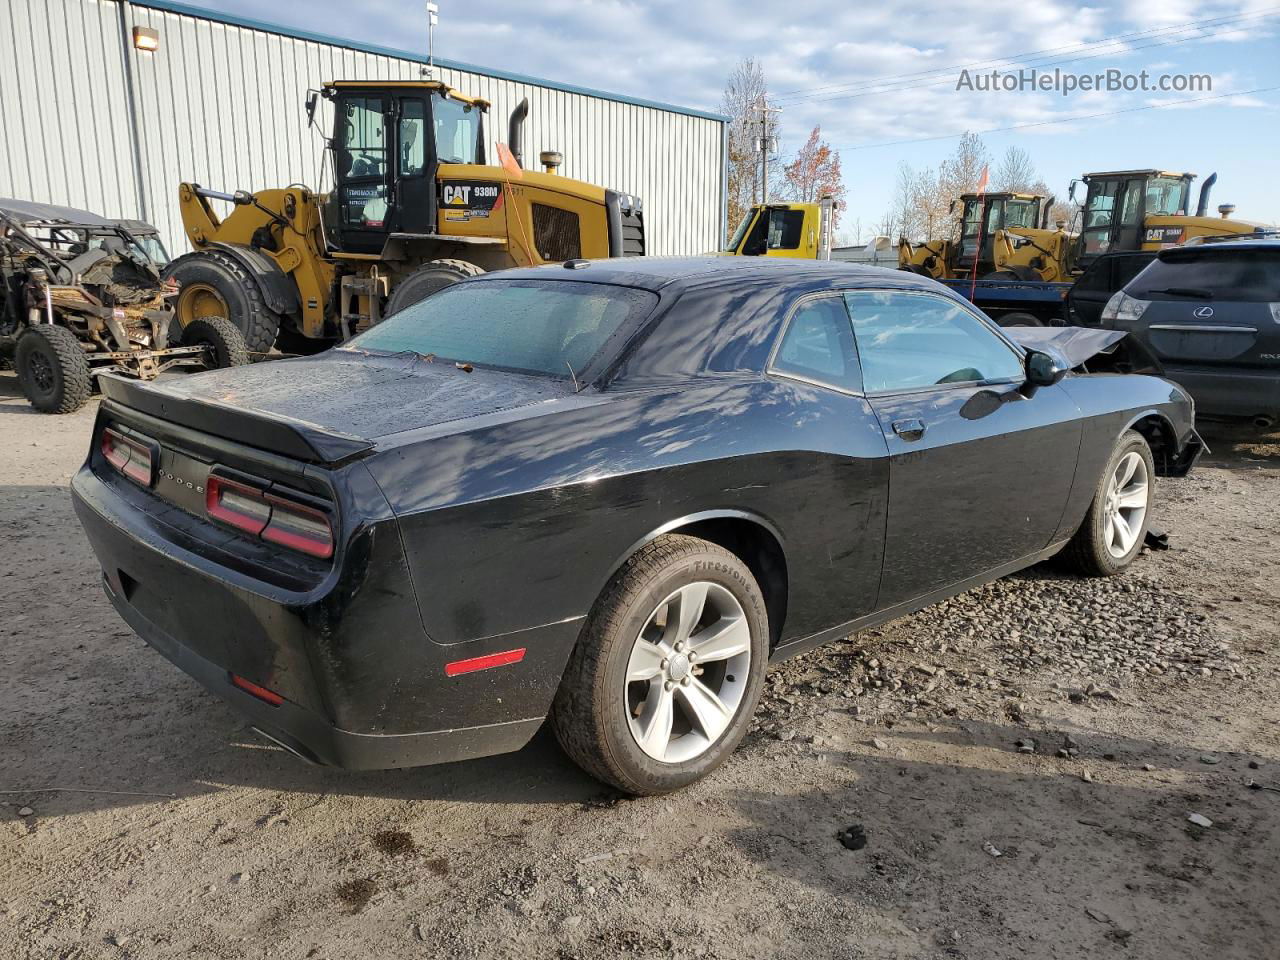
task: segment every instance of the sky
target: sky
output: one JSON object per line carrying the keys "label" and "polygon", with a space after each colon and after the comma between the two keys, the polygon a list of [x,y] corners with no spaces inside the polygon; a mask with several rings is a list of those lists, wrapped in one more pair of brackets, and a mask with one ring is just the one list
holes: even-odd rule
{"label": "sky", "polygon": [[[840,155],[848,194],[841,234],[860,224],[865,238],[889,207],[899,165],[934,169],[952,152],[962,131],[980,132],[995,160],[1012,144],[1029,151],[1040,175],[1061,198],[1072,179],[1087,171],[1151,168],[1219,175],[1210,206],[1234,202],[1236,218],[1280,224],[1280,0],[1125,0],[1088,6],[1054,0],[953,0],[946,4],[818,0],[771,4],[697,0],[544,0],[537,4],[484,0],[441,0],[434,52],[440,57],[701,109],[718,110],[727,75],[743,56],[759,59],[779,115],[780,155],[792,154],[814,126]],[[194,0],[207,8],[425,54],[425,4],[400,0],[315,0],[290,6],[258,0]],[[957,88],[963,66],[971,75],[1029,67],[1078,73],[1208,74],[1212,89],[1184,92],[1136,91],[987,91]]]}

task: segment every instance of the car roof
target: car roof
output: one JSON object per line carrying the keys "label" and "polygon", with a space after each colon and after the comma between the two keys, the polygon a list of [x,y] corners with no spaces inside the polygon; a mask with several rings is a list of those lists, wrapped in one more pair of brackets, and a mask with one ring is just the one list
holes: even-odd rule
{"label": "car roof", "polygon": [[0,198],[0,213],[4,214],[24,225],[40,223],[65,223],[76,226],[115,227],[114,222],[97,214],[80,209],[11,198]]}
{"label": "car roof", "polygon": [[504,270],[499,273],[481,275],[467,282],[482,282],[489,278],[502,280],[519,279],[570,280],[636,287],[656,291],[673,286],[683,290],[720,283],[726,276],[745,283],[765,282],[786,285],[796,288],[828,286],[835,282],[852,286],[892,287],[938,291],[941,287],[929,278],[904,271],[841,261],[827,261],[781,258],[704,255],[680,257],[628,257],[586,261],[580,260],[562,264]]}
{"label": "car roof", "polygon": [[1160,250],[1157,254],[1157,258],[1164,262],[1174,262],[1197,259],[1209,252],[1226,255],[1243,250],[1280,250],[1280,236],[1254,239],[1229,239],[1172,247]]}

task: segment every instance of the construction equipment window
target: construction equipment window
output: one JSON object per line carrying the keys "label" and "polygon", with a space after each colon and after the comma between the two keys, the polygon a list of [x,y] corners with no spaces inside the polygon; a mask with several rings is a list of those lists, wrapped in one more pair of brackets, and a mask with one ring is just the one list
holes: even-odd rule
{"label": "construction equipment window", "polygon": [[1188,190],[1188,183],[1180,178],[1154,177],[1148,181],[1146,188],[1146,210],[1149,215],[1185,215],[1187,206],[1186,197]]}
{"label": "construction equipment window", "polygon": [[425,104],[422,100],[403,100],[399,128],[399,172],[401,176],[421,176],[425,169],[425,131],[426,127]]}
{"label": "construction equipment window", "polygon": [[437,97],[433,104],[437,156],[441,163],[453,163],[470,164],[477,163],[477,151],[479,143],[480,113],[477,107],[450,98]]}
{"label": "construction equipment window", "polygon": [[1038,227],[1038,203],[1018,202],[1006,203],[1004,227],[1012,227],[1033,228]]}
{"label": "construction equipment window", "polygon": [[346,99],[343,104],[344,118],[338,151],[339,163],[339,175],[344,178],[371,177],[382,176],[386,170],[386,134],[384,125],[385,105],[382,97],[372,96],[368,97],[355,96]]}

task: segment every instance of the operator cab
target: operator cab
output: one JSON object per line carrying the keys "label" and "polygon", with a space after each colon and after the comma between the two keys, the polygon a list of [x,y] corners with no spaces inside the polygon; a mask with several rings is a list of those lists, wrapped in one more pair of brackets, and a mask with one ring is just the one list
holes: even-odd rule
{"label": "operator cab", "polygon": [[[334,104],[334,122],[329,148],[335,182],[325,210],[326,229],[334,247],[354,253],[379,254],[392,234],[431,235],[437,232],[436,172],[439,164],[485,164],[484,116],[489,106],[487,101],[465,97],[441,82],[427,81],[371,83],[342,81],[326,84],[320,93]],[[315,96],[308,98],[307,109],[314,122]]]}
{"label": "operator cab", "polygon": [[967,274],[972,268],[981,237],[981,251],[978,261],[978,275],[982,276],[994,269],[994,236],[996,231],[1008,228],[1040,228],[1048,215],[1047,198],[1036,195],[1004,192],[1006,193],[966,194],[959,197],[963,207],[960,223],[960,232],[956,270]]}
{"label": "operator cab", "polygon": [[[1079,263],[1085,264],[1098,255],[1112,252],[1141,250],[1144,242],[1155,242],[1162,238],[1147,236],[1143,226],[1147,218],[1157,216],[1188,216],[1190,188],[1196,174],[1146,170],[1131,170],[1086,174],[1082,178],[1087,187],[1080,238]],[[1182,227],[1171,227],[1175,242],[1182,237]],[[1076,185],[1074,181],[1070,187],[1073,200]]]}

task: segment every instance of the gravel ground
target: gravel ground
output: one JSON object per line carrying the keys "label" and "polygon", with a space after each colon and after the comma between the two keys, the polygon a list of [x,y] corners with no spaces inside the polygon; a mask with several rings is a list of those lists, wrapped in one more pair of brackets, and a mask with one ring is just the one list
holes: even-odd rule
{"label": "gravel ground", "polygon": [[93,408],[60,418],[29,413],[9,373],[0,377],[0,803],[0,956],[21,958],[684,957],[1065,958],[1257,958],[1273,956],[1280,937],[1280,669],[1280,536],[1280,442],[1211,431],[1215,453],[1190,479],[1160,482],[1158,514],[1172,549],[1145,555],[1124,578],[1084,582],[1046,564],[775,668],[748,741],[715,776],[674,797],[626,801],[575,771],[545,731],[519,755],[403,772],[352,774],[307,767],[261,741],[225,706],[145,647],[109,610],[65,488],[85,449]]}

